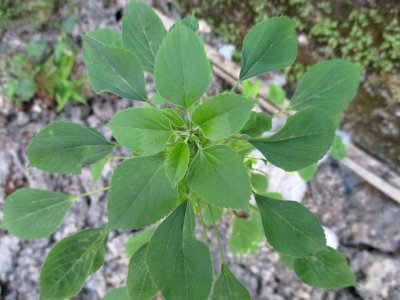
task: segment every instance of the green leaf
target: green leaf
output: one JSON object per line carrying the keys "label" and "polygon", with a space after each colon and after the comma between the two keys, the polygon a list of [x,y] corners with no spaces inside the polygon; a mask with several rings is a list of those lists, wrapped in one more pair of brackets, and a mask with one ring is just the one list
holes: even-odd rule
{"label": "green leaf", "polygon": [[69,195],[61,193],[35,189],[22,188],[9,195],[6,199],[4,209],[4,220],[2,226],[12,234],[22,239],[35,239],[47,237],[57,229],[71,205],[73,204],[73,198]]}
{"label": "green leaf", "polygon": [[154,105],[162,105],[166,103],[167,101],[158,94],[156,94],[151,100],[150,98],[150,102]]}
{"label": "green leaf", "polygon": [[152,155],[161,152],[165,147],[172,134],[169,118],[168,120],[160,110],[148,107],[132,107],[124,110],[113,116],[107,125],[111,130],[118,142],[123,146],[142,155]]}
{"label": "green leaf", "polygon": [[28,153],[29,163],[31,167],[35,167],[45,171],[64,174],[81,174],[82,165],[89,165],[94,163],[106,156],[112,151],[113,145],[108,141],[97,131],[88,127],[70,122],[59,121],[51,124],[40,131],[32,140],[28,149]]}
{"label": "green leaf", "polygon": [[250,179],[246,168],[238,154],[226,145],[216,145],[204,149],[200,149],[191,164],[189,171],[187,180],[190,187],[202,200],[213,205],[230,208],[247,210],[251,192],[250,183]]}
{"label": "green leaf", "polygon": [[242,86],[242,95],[247,98],[257,98],[259,94],[260,88],[260,81],[257,81],[253,83],[249,80],[244,80]]}
{"label": "green leaf", "polygon": [[154,156],[138,157],[126,160],[118,165],[113,174],[111,180],[111,188],[108,195],[108,203],[109,223],[112,228],[118,228],[131,229],[143,227],[151,224],[165,216],[176,206],[178,197],[176,188],[172,187],[166,176],[164,168],[164,156]]}
{"label": "green leaf", "polygon": [[139,1],[130,3],[125,10],[122,22],[122,35],[124,47],[125,48],[135,53],[139,59],[144,69],[153,72],[154,70],[155,59],[158,51],[163,40],[166,35],[166,31],[158,15],[148,6],[142,2]]}
{"label": "green leaf", "polygon": [[[159,290],[150,275],[148,267],[146,261],[146,256],[148,244],[146,243],[134,254],[130,260],[128,270],[127,286],[129,291],[130,299],[141,300],[146,300],[153,299],[155,295]],[[115,300],[120,300],[116,298],[115,298]]]}
{"label": "green leaf", "polygon": [[213,272],[211,258],[208,247],[203,243],[195,239],[194,235],[195,223],[195,217],[190,202],[185,201],[159,225],[148,245],[146,260],[151,276],[159,288],[166,299],[181,300],[206,300],[210,292],[213,279]]}
{"label": "green leaf", "polygon": [[295,272],[305,283],[314,287],[329,289],[338,289],[356,285],[356,279],[347,262],[344,256],[330,247],[327,247],[317,252],[313,256],[296,259],[294,265]]}
{"label": "green leaf", "polygon": [[280,257],[282,264],[291,270],[295,271],[294,270],[294,265],[297,258],[288,255],[282,254],[280,254]]}
{"label": "green leaf", "polygon": [[251,172],[251,181],[252,189],[257,193],[263,195],[267,192],[268,186],[268,177],[265,175],[259,173]]}
{"label": "green leaf", "polygon": [[178,127],[183,127],[185,124],[184,120],[180,117],[176,111],[166,108],[168,109],[162,109],[161,112],[164,116],[168,118],[172,125],[173,126],[180,128]]}
{"label": "green leaf", "polygon": [[94,39],[106,45],[121,48],[123,48],[122,41],[122,36],[120,32],[107,28],[102,28],[90,32],[86,34],[88,35]]}
{"label": "green leaf", "polygon": [[260,211],[263,226],[266,237],[275,250],[283,254],[298,257],[308,256],[325,247],[326,242],[324,232],[317,217],[306,208],[297,202],[284,200],[283,201],[255,194],[256,201]]}
{"label": "green leaf", "polygon": [[108,236],[108,230],[104,228],[98,228],[94,229],[89,229],[75,234],[63,239],[54,246],[49,253],[42,267],[40,275],[40,292],[41,298],[48,299],[62,299],[69,298],[77,294],[82,288],[87,278],[101,267],[104,261],[105,250]]}
{"label": "green leaf", "polygon": [[[220,222],[224,215],[224,210],[223,208],[212,205],[210,205],[211,209],[211,213],[208,205],[205,206],[203,214],[204,218],[204,223],[209,226],[214,224],[213,220],[214,218],[215,224],[221,223]],[[212,212],[212,216],[211,214]]]}
{"label": "green leaf", "polygon": [[345,60],[336,59],[331,61],[320,62],[309,68],[301,80],[291,100],[290,107],[295,110],[300,110],[311,107],[317,108],[324,111],[332,116],[336,115],[345,109],[357,93],[361,72],[361,67]]}
{"label": "green leaf", "polygon": [[167,177],[170,181],[171,185],[175,187],[181,181],[185,175],[188,168],[189,161],[190,157],[190,151],[188,145],[184,142],[177,142],[171,150],[165,162],[165,170]]}
{"label": "green leaf", "polygon": [[243,43],[242,58],[242,62],[240,74],[240,80],[244,80],[264,73],[281,69],[286,67],[292,65],[296,57],[297,51],[297,40],[295,30],[296,22],[286,17],[274,17],[256,24],[246,35]]}
{"label": "green leaf", "polygon": [[125,49],[119,47],[111,46],[100,41],[95,38],[96,35],[89,33],[83,37],[84,60],[87,67],[89,79],[93,88],[97,93],[106,92],[110,92],[125,98],[133,100],[140,100],[145,101],[147,98],[146,94],[143,70],[138,59],[135,54]]}
{"label": "green leaf", "polygon": [[284,101],[286,96],[286,91],[279,86],[273,84],[269,86],[269,90],[268,99],[273,103],[280,107],[281,107],[284,105]]}
{"label": "green leaf", "polygon": [[237,217],[233,217],[233,227],[231,236],[229,241],[229,245],[233,253],[236,254],[250,253],[254,254],[264,239],[264,235],[260,225],[262,225],[251,219],[246,219]]}
{"label": "green leaf", "polygon": [[240,133],[250,135],[248,136],[255,137],[259,137],[264,133],[272,129],[272,120],[271,116],[261,112],[256,112],[252,111],[248,120],[244,125],[240,132]]}
{"label": "green leaf", "polygon": [[212,300],[251,300],[250,295],[248,291],[238,279],[234,275],[225,264],[222,264],[221,271],[220,275],[216,281],[214,286],[212,296]]}
{"label": "green leaf", "polygon": [[329,115],[319,110],[310,108],[299,112],[289,118],[284,126],[276,133],[270,137],[257,139],[250,139],[249,142],[253,145],[274,165],[287,171],[295,171],[300,170],[320,160],[329,149],[332,143],[335,133],[335,126]]}
{"label": "green leaf", "polygon": [[176,24],[181,23],[188,27],[189,28],[194,32],[197,33],[199,29],[199,24],[197,20],[194,16],[195,15],[189,15],[180,20],[178,20]]}
{"label": "green leaf", "polygon": [[103,300],[131,300],[131,299],[129,295],[128,290],[126,287],[122,287],[118,288],[115,288],[107,292],[102,299]]}
{"label": "green leaf", "polygon": [[205,93],[209,86],[211,81],[211,70],[210,65],[205,53],[203,45],[198,36],[190,29],[182,24],[178,24],[169,31],[162,44],[156,58],[155,69],[155,79],[157,91],[160,95],[168,101],[181,107],[188,108]]}
{"label": "green leaf", "polygon": [[332,146],[330,150],[331,155],[334,159],[339,160],[340,160],[346,157],[347,156],[347,152],[346,147],[343,142],[342,138],[339,136],[335,136]]}
{"label": "green leaf", "polygon": [[193,122],[200,127],[205,137],[212,140],[225,139],[240,131],[240,130],[249,118],[250,114],[256,103],[256,102],[248,99],[236,94],[230,93],[225,93],[210,98],[194,110],[192,117]]}
{"label": "green leaf", "polygon": [[100,179],[105,166],[108,163],[109,159],[108,157],[105,157],[92,164],[91,167],[92,181],[93,183],[97,183]]}
{"label": "green leaf", "polygon": [[318,164],[315,163],[303,169],[298,171],[299,174],[302,179],[307,182],[313,179],[315,176],[317,172],[318,168]]}
{"label": "green leaf", "polygon": [[148,243],[154,232],[156,228],[154,226],[153,228],[143,231],[136,233],[127,241],[126,246],[126,253],[128,258],[131,258],[141,247],[147,243]]}

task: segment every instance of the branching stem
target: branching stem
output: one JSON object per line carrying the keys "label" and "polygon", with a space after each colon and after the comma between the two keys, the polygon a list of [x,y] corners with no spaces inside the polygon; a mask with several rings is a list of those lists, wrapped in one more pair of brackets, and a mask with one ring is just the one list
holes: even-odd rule
{"label": "branching stem", "polygon": [[199,214],[203,232],[203,237],[207,245],[210,246],[210,244],[207,234],[204,218],[203,212],[201,207],[200,206]]}
{"label": "branching stem", "polygon": [[210,214],[212,220],[214,233],[216,237],[220,254],[222,262],[225,264],[225,260],[224,253],[220,239],[218,231],[213,214],[210,203],[209,205],[208,203],[208,207]]}

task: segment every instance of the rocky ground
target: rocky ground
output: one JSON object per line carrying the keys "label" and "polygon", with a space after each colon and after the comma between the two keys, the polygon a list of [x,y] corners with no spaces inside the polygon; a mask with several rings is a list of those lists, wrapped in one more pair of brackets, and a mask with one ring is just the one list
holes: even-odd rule
{"label": "rocky ground", "polygon": [[[400,299],[400,207],[366,184],[339,163],[328,158],[322,163],[315,179],[307,185],[296,175],[289,175],[275,169],[271,170],[271,191],[278,191],[288,198],[301,201],[320,217],[323,224],[337,241],[340,249],[349,259],[360,283],[356,288],[331,291],[310,288],[300,282],[291,271],[282,266],[278,255],[266,244],[261,246],[256,255],[233,256],[226,245],[231,227],[230,217],[226,216],[219,226],[231,269],[250,290],[254,299]],[[81,177],[50,175],[35,169],[27,168],[26,148],[32,136],[46,125],[55,120],[68,120],[86,124],[104,133],[108,138],[112,134],[103,126],[114,113],[135,103],[108,95],[91,95],[86,106],[68,105],[60,115],[44,108],[39,100],[19,109],[4,98],[0,99],[0,219],[1,222],[5,197],[17,188],[25,186],[75,193],[91,190],[106,185],[115,163],[107,166],[99,183],[93,185],[89,170],[85,168]],[[38,280],[40,267],[46,255],[55,242],[84,228],[101,226],[107,222],[105,194],[96,194],[77,201],[68,214],[59,230],[48,239],[33,241],[21,241],[0,230],[0,282],[3,299],[38,299]],[[124,249],[125,242],[134,232],[114,231],[110,235],[104,267],[89,279],[80,295],[74,299],[100,299],[107,289],[124,285],[127,273],[127,260]],[[81,1],[75,9],[80,23],[74,34],[104,26],[118,27],[117,19],[126,1]],[[10,53],[23,47],[24,38],[33,37],[42,38],[48,34],[30,32],[28,28],[22,28],[18,31],[8,31],[2,41]],[[224,89],[224,84],[215,77],[210,95]],[[214,262],[218,265],[220,260],[214,238],[209,230],[212,243]],[[154,92],[154,85],[150,77],[147,77],[147,89],[150,94]]]}

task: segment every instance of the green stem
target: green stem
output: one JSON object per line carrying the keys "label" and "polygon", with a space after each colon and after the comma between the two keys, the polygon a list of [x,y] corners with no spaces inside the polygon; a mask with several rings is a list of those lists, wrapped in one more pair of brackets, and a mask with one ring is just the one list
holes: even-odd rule
{"label": "green stem", "polygon": [[209,205],[208,203],[208,209],[209,207],[210,214],[213,224],[213,228],[215,236],[216,236],[219,250],[222,262],[223,263],[225,264],[224,252],[222,246],[219,235],[218,231],[213,214],[210,203]]}
{"label": "green stem", "polygon": [[233,92],[234,92],[239,85],[240,85],[241,81],[239,80],[235,82],[230,91]]}
{"label": "green stem", "polygon": [[91,191],[81,194],[76,195],[72,195],[70,196],[74,199],[86,197],[86,196],[101,192],[105,191],[110,189],[110,186],[106,187],[105,187]]}
{"label": "green stem", "polygon": [[209,248],[210,244],[207,234],[204,218],[203,212],[201,206],[200,207],[199,214],[203,232],[203,237],[205,241]]}
{"label": "green stem", "polygon": [[111,156],[110,155],[109,160],[123,160],[128,159],[133,157],[125,156]]}
{"label": "green stem", "polygon": [[252,204],[249,204],[250,208],[255,211],[258,212],[260,212],[258,207]]}

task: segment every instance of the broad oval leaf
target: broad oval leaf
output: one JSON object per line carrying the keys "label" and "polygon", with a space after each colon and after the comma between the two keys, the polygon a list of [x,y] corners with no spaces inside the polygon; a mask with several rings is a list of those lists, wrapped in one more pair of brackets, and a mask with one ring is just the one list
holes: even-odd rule
{"label": "broad oval leaf", "polygon": [[256,103],[256,102],[248,99],[236,94],[230,93],[225,93],[210,98],[194,110],[192,117],[193,122],[200,127],[205,137],[212,140],[225,139],[240,131],[240,130],[249,118],[250,114]]}
{"label": "broad oval leaf", "polygon": [[189,161],[190,157],[190,151],[188,145],[184,142],[177,142],[171,150],[165,162],[165,168],[166,174],[172,186],[176,186],[182,180],[185,175],[188,168]]}
{"label": "broad oval leaf", "polygon": [[209,226],[214,224],[219,224],[221,221],[224,215],[224,208],[212,205],[205,205],[204,212],[203,210],[204,223]]}
{"label": "broad oval leaf", "polygon": [[168,214],[177,205],[177,189],[172,187],[166,176],[164,168],[164,156],[153,156],[139,157],[126,160],[118,165],[113,174],[111,180],[111,187],[108,196],[108,203],[109,223],[112,228],[118,228],[131,229],[143,227],[151,224]]}
{"label": "broad oval leaf", "polygon": [[150,275],[148,267],[146,262],[146,258],[147,248],[148,244],[146,243],[132,256],[129,263],[128,272],[127,285],[129,294],[131,299],[140,300],[146,300],[153,299],[155,295],[159,290]]}
{"label": "broad oval leaf", "polygon": [[252,189],[258,194],[265,195],[263,194],[267,193],[269,183],[268,178],[265,174],[255,173],[257,172],[251,172],[251,181]]}
{"label": "broad oval leaf", "polygon": [[69,195],[62,193],[36,189],[22,188],[13,193],[6,198],[4,210],[4,220],[2,226],[8,230],[12,234],[22,239],[37,239],[46,237],[55,231],[63,219],[68,210],[73,203],[73,198]]}
{"label": "broad oval leaf", "polygon": [[315,176],[317,172],[318,168],[318,164],[316,163],[298,171],[299,174],[302,179],[307,182],[312,180]]}
{"label": "broad oval leaf", "polygon": [[199,150],[190,167],[187,180],[190,187],[202,200],[213,205],[229,208],[247,210],[248,202],[250,198],[251,190],[250,180],[248,172],[239,155],[226,145],[216,145],[211,147]]}
{"label": "broad oval leaf", "polygon": [[104,44],[110,46],[118,47],[119,48],[123,48],[122,41],[122,36],[120,32],[107,28],[102,28],[87,33],[87,35]]}
{"label": "broad oval leaf", "polygon": [[190,202],[186,201],[179,206],[159,225],[148,245],[146,260],[151,276],[167,300],[206,300],[210,292],[213,278],[213,271],[210,252],[207,246],[203,243],[195,239],[194,235],[195,223],[195,217]]}
{"label": "broad oval leaf", "polygon": [[178,24],[170,30],[162,43],[156,58],[155,71],[155,80],[157,91],[160,95],[168,101],[181,107],[188,108],[205,93],[209,86],[211,81],[211,70],[210,65],[205,53],[203,44],[195,33],[189,28],[182,24]]}
{"label": "broad oval leaf", "polygon": [[317,252],[313,256],[296,259],[294,263],[294,269],[296,273],[305,283],[314,287],[329,289],[338,289],[356,285],[356,279],[344,256],[335,250],[329,247],[327,247]]}
{"label": "broad oval leaf", "polygon": [[109,161],[109,157],[105,157],[95,163],[92,164],[91,167],[92,182],[94,183],[98,182],[101,178],[103,171],[106,165]]}
{"label": "broad oval leaf", "polygon": [[126,147],[132,151],[145,155],[152,155],[161,152],[165,147],[172,134],[172,131],[169,119],[162,114],[161,110],[147,107],[132,107],[124,110],[113,116],[107,125],[111,130],[116,139],[122,146]]}
{"label": "broad oval leaf", "polygon": [[335,133],[335,126],[329,115],[317,109],[310,108],[299,112],[289,118],[285,124],[278,132],[268,138],[250,139],[249,142],[257,148],[274,165],[287,171],[295,171],[300,170],[320,160],[329,149],[332,143]]}
{"label": "broad oval leaf", "polygon": [[167,32],[166,31],[158,15],[148,6],[142,2],[138,1],[130,3],[125,10],[122,22],[122,36],[124,47],[129,50],[135,53],[139,59],[144,69],[153,72],[154,70],[155,58],[161,44]]}
{"label": "broad oval leaf", "polygon": [[135,54],[125,49],[118,47],[108,45],[98,40],[89,33],[83,37],[84,60],[87,67],[89,79],[93,88],[97,93],[106,92],[110,92],[131,100],[140,100],[145,101],[147,98],[146,94],[143,70],[139,61]]}
{"label": "broad oval leaf", "polygon": [[32,140],[28,149],[28,153],[29,163],[31,167],[35,167],[45,171],[64,174],[81,174],[82,165],[88,165],[96,162],[110,153],[114,146],[108,141],[97,131],[88,127],[78,124],[70,122],[59,121],[51,124],[40,131]]}
{"label": "broad oval leaf", "polygon": [[127,287],[121,287],[119,288],[115,288],[107,292],[102,299],[103,300],[131,300],[130,296],[129,295]]}
{"label": "broad oval leaf", "polygon": [[75,234],[63,239],[54,246],[49,253],[42,267],[40,275],[40,294],[42,299],[64,299],[69,298],[79,293],[88,277],[99,269],[102,265],[104,261],[105,250],[109,231],[105,228],[97,228],[95,229],[89,229]]}
{"label": "broad oval leaf", "polygon": [[144,245],[148,243],[154,232],[156,228],[154,226],[153,228],[143,231],[139,232],[135,232],[133,236],[126,242],[126,246],[125,246],[127,257],[130,258]]}
{"label": "broad oval leaf", "polygon": [[281,69],[286,67],[292,65],[295,60],[297,52],[297,40],[295,30],[296,22],[286,17],[274,17],[259,23],[252,27],[246,35],[243,43],[242,58],[242,64],[240,74],[240,79],[243,80],[265,73]]}
{"label": "broad oval leaf", "polygon": [[295,201],[279,200],[255,194],[257,205],[260,211],[263,226],[266,238],[275,250],[283,254],[295,257],[303,257],[312,255],[325,247],[326,243],[324,231],[317,217],[301,204]]}
{"label": "broad oval leaf", "polygon": [[225,264],[222,264],[220,277],[219,275],[214,285],[212,296],[212,300],[250,300],[250,294],[244,286],[234,275]]}
{"label": "broad oval leaf", "polygon": [[339,59],[336,59],[318,63],[309,68],[301,80],[291,100],[290,107],[295,110],[300,110],[311,107],[321,109],[333,117],[345,109],[357,93],[358,86],[360,81],[361,67],[348,61]]}
{"label": "broad oval leaf", "polygon": [[248,120],[244,125],[241,130],[240,133],[250,135],[248,136],[255,137],[259,137],[264,133],[272,129],[272,117],[262,112],[256,112],[252,111]]}

